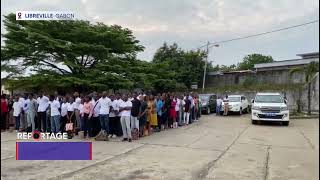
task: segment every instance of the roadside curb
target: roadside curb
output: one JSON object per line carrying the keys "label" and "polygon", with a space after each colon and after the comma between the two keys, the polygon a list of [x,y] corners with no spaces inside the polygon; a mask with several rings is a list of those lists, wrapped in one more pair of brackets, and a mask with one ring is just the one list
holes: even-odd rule
{"label": "roadside curb", "polygon": [[319,115],[316,115],[312,116],[290,116],[290,119],[312,119],[319,118]]}

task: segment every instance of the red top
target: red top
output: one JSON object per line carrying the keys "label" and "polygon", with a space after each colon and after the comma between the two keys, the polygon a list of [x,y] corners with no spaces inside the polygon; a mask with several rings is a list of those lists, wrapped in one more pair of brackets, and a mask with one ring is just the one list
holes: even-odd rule
{"label": "red top", "polygon": [[8,112],[8,105],[5,99],[1,99],[1,113],[4,113]]}

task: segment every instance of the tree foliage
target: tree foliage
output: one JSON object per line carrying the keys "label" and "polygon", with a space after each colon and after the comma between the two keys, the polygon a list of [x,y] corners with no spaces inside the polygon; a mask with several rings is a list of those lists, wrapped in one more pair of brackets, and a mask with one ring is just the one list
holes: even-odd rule
{"label": "tree foliage", "polygon": [[[130,30],[117,25],[109,26],[102,23],[92,24],[86,21],[16,21],[14,13],[4,16],[4,23],[7,33],[2,35],[4,38],[4,45],[1,49],[1,71],[13,72],[15,79],[21,79],[20,84],[27,81],[30,88],[37,88],[40,84],[36,82],[45,82],[42,86],[50,86],[49,81],[58,86],[66,86],[74,88],[85,88],[85,87],[97,89],[102,88],[130,88],[135,84],[130,80],[134,79],[131,75],[130,67],[136,63],[136,54],[144,49],[135,38]],[[18,76],[28,68],[32,71],[34,75],[27,77]],[[13,66],[12,63],[17,65]]]}
{"label": "tree foliage", "polygon": [[[195,82],[196,83],[200,83],[201,79],[202,79],[205,62],[204,59],[207,54],[203,51],[198,50],[196,51],[185,51],[178,47],[176,43],[168,46],[165,42],[163,46],[158,49],[155,54],[152,62],[155,64],[164,63],[168,66],[165,68],[163,73],[168,74],[172,80],[181,83],[177,86],[182,86],[179,88],[184,88],[183,85],[190,88],[191,84]],[[173,84],[175,82],[166,82]]]}
{"label": "tree foliage", "polygon": [[243,62],[238,63],[238,70],[248,70],[253,69],[255,64],[264,63],[268,63],[273,62],[273,58],[271,56],[267,56],[260,54],[252,54],[245,56],[242,61]]}

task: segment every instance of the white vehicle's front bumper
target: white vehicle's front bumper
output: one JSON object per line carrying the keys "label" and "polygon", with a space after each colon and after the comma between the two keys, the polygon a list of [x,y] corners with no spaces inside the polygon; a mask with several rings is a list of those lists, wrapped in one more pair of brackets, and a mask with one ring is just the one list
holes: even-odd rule
{"label": "white vehicle's front bumper", "polygon": [[258,110],[252,110],[251,117],[252,115],[251,119],[253,120],[270,121],[289,121],[289,113],[288,109],[287,111],[282,111],[279,113],[273,113],[273,115],[272,116],[268,115],[271,113],[264,113]]}
{"label": "white vehicle's front bumper", "polygon": [[[239,112],[240,110],[240,106],[229,106],[229,107],[228,111],[231,112]],[[224,111],[224,106],[222,106],[220,110],[220,111]]]}

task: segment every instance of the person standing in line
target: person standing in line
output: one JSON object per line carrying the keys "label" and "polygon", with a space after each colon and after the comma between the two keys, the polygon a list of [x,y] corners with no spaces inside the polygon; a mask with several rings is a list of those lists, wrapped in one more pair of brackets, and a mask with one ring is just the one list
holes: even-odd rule
{"label": "person standing in line", "polygon": [[120,104],[124,101],[120,98],[122,97],[120,93],[117,93],[116,98],[116,107],[117,111],[115,111],[116,113],[116,124],[115,126],[117,130],[117,134],[118,132],[117,136],[121,136],[123,135],[121,122],[120,117],[121,119],[121,112],[119,111],[120,107]]}
{"label": "person standing in line", "polygon": [[185,98],[184,109],[184,121],[183,121],[186,126],[190,125],[189,124],[189,122],[191,107],[190,109],[191,104],[191,100],[190,102],[189,98]]}
{"label": "person standing in line", "polygon": [[6,96],[7,95],[3,94],[1,96],[1,130],[4,130],[2,131],[6,130],[7,125],[8,111],[8,105],[7,101]]}
{"label": "person standing in line", "polygon": [[27,112],[26,111],[27,119],[27,126],[28,128],[31,127],[32,132],[35,131],[35,117],[37,110],[37,106],[38,106],[37,102],[34,98],[34,96],[35,95],[31,94],[30,93],[29,98]]}
{"label": "person standing in line", "polygon": [[61,110],[61,114],[60,129],[61,132],[65,132],[65,126],[68,120],[68,107],[70,106],[70,102],[69,104],[67,97],[63,97],[62,99]]}
{"label": "person standing in line", "polygon": [[90,125],[91,129],[91,136],[89,137],[94,137],[99,133],[101,129],[100,124],[99,114],[100,112],[100,106],[98,106],[99,100],[100,99],[100,95],[94,96],[95,99],[97,99],[97,101],[91,101],[92,103],[94,102],[93,107],[92,113],[92,117],[89,123],[92,125]]}
{"label": "person standing in line", "polygon": [[115,137],[117,137],[117,117],[116,119],[117,115],[116,115],[118,112],[117,101],[115,95],[110,95],[111,102],[111,106],[109,116],[109,134],[110,134],[109,136],[110,138]]}
{"label": "person standing in line", "polygon": [[8,114],[9,118],[8,116],[9,120],[9,124],[8,124],[9,126],[7,127],[11,127],[14,126],[15,122],[14,124],[15,121],[13,117],[13,106],[14,100],[13,96],[10,96],[8,103],[8,112],[9,116]]}
{"label": "person standing in line", "polygon": [[158,122],[158,130],[161,131],[162,127],[161,128],[162,124],[162,120],[163,122],[162,118],[162,114],[163,102],[161,98],[161,96],[162,95],[158,94],[156,101],[157,116]]}
{"label": "person standing in line", "polygon": [[148,106],[146,100],[146,96],[142,96],[144,95],[140,96],[140,100],[141,104],[140,109],[139,119],[139,123],[140,129],[139,127],[140,133],[140,137],[144,136],[144,131],[147,119],[147,113],[148,109],[147,108]]}
{"label": "person standing in line", "polygon": [[43,132],[47,132],[48,128],[47,121],[47,111],[49,104],[49,99],[48,97],[43,95],[44,94],[41,94],[38,99],[37,102],[38,100],[38,112],[39,124],[38,128],[39,128],[38,130],[42,129],[40,130]]}
{"label": "person standing in line", "polygon": [[90,128],[90,126],[89,121],[92,115],[92,111],[93,107],[92,102],[91,104],[89,96],[86,96],[84,99],[84,103],[82,108],[83,108],[81,115],[82,119],[81,117],[81,129],[84,133],[84,137],[87,138],[89,137],[86,137],[92,135],[88,133]]}
{"label": "person standing in line", "polygon": [[133,93],[133,100],[130,102],[132,102],[131,115],[131,130],[135,129],[135,128],[139,130],[139,121],[138,117],[140,113],[140,108],[141,104],[140,100],[137,99],[137,93]]}
{"label": "person standing in line", "polygon": [[191,92],[189,96],[188,97],[188,98],[190,102],[190,111],[189,124],[192,124],[194,119],[194,104],[195,106],[194,102],[193,95]]}
{"label": "person standing in line", "polygon": [[50,113],[51,129],[51,133],[56,133],[60,132],[60,119],[61,115],[59,110],[61,107],[60,103],[56,98],[54,95],[50,95],[50,99],[49,97],[50,103]]}
{"label": "person standing in line", "polygon": [[27,115],[26,110],[27,112],[27,107],[28,103],[25,102],[29,99],[25,98],[25,95],[20,95],[19,101],[22,105],[22,111],[20,117],[20,129],[23,131],[25,131],[27,127],[25,126],[27,126],[26,123],[27,125],[26,121],[27,123],[26,119]]}
{"label": "person standing in line", "polygon": [[171,103],[170,110],[170,128],[177,128],[177,124],[176,121],[177,117],[176,110],[176,100],[175,100],[173,95],[171,95],[170,98]]}
{"label": "person standing in line", "polygon": [[194,96],[195,108],[195,115],[194,115],[196,123],[198,120],[199,122],[198,110],[199,112],[199,100],[197,95],[195,92]]}
{"label": "person standing in line", "polygon": [[20,101],[19,103],[19,96],[16,96],[13,106],[13,116],[15,119],[15,126],[16,132],[20,131],[20,118],[22,111],[23,106],[22,105]]}
{"label": "person standing in line", "polygon": [[220,115],[220,111],[222,106],[223,101],[221,97],[218,97],[216,101],[216,116],[219,116]]}
{"label": "person standing in line", "polygon": [[[157,125],[158,127],[157,115],[156,106],[156,102],[153,95],[150,95],[150,98],[148,103],[148,107],[152,107],[150,109],[150,120],[149,118],[150,127],[152,127],[152,129],[156,129]],[[150,128],[149,130],[151,130]]]}
{"label": "person standing in line", "polygon": [[227,116],[228,115],[229,105],[229,101],[228,96],[227,94],[223,101],[224,105],[224,116]]}
{"label": "person standing in line", "polygon": [[131,142],[132,140],[130,124],[130,118],[131,114],[132,102],[128,100],[128,96],[126,95],[123,96],[123,101],[120,105],[120,109],[119,110],[121,113],[121,123],[123,135],[123,140],[121,141],[127,141]]}
{"label": "person standing in line", "polygon": [[[67,123],[71,123],[75,124],[75,111],[74,113],[75,107],[74,109],[76,102],[75,104],[74,99],[73,97],[69,97],[68,101],[67,112],[68,110],[67,115]],[[72,131],[74,131],[74,129],[73,130],[69,132],[68,132],[71,137],[73,136],[72,133]],[[73,126],[73,128],[76,128],[74,126]]]}
{"label": "person standing in line", "polygon": [[80,111],[79,107],[81,103],[81,101],[82,101],[78,92],[75,92],[74,94],[75,100],[75,104],[74,108],[75,118],[76,122],[75,120],[75,129],[79,129],[81,127],[80,123],[81,123]]}
{"label": "person standing in line", "polygon": [[102,94],[102,96],[99,100],[99,102],[97,106],[99,106],[100,110],[99,117],[100,115],[100,120],[101,130],[108,135],[109,135],[109,117],[111,102],[110,98],[107,97],[107,93],[105,90]]}

